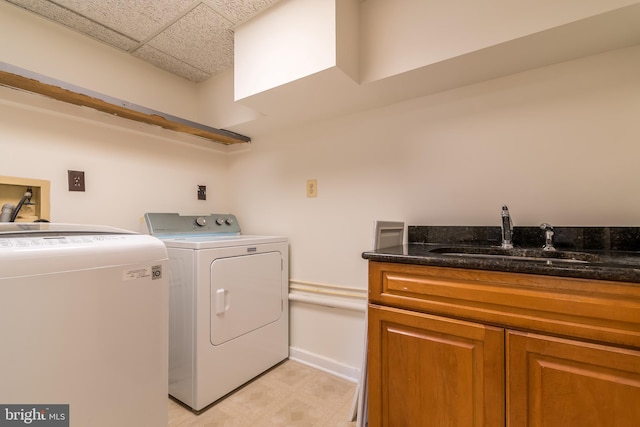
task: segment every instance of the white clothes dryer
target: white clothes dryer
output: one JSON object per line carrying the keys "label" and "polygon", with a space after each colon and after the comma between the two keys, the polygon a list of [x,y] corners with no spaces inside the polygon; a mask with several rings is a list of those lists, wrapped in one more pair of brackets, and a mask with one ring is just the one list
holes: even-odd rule
{"label": "white clothes dryer", "polygon": [[161,239],[167,247],[170,268],[169,353],[169,394],[197,413],[288,357],[289,353],[288,278],[288,241],[287,237],[242,235],[236,217],[232,215],[213,214],[200,216],[184,216],[172,213],[146,213],[145,220],[149,233]]}

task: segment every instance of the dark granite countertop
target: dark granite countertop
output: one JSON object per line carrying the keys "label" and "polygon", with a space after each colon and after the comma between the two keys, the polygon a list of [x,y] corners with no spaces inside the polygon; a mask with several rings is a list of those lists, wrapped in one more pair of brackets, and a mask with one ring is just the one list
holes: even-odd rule
{"label": "dark granite countertop", "polygon": [[[500,227],[482,227],[410,226],[408,230],[408,244],[399,246],[363,252],[363,258],[373,261],[485,270],[604,280],[640,283],[640,228],[632,227],[555,227],[555,243],[558,253],[549,258],[482,256],[471,254],[447,254],[448,248],[455,250],[461,248],[471,252],[478,248],[486,249],[493,248],[499,252],[501,234]],[[531,249],[538,252],[544,242],[542,231],[537,227],[514,227],[514,239],[515,252],[521,253]],[[564,259],[553,258],[561,255]]]}

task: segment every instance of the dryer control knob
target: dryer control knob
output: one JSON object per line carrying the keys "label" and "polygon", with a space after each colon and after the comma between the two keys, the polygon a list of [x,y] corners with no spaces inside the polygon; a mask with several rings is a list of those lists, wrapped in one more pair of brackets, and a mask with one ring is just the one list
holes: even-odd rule
{"label": "dryer control knob", "polygon": [[201,227],[205,226],[207,222],[205,218],[203,217],[197,217],[195,221],[196,225],[200,226]]}
{"label": "dryer control knob", "polygon": [[223,218],[218,218],[217,217],[216,222],[219,225],[223,225],[225,221],[224,220]]}
{"label": "dryer control knob", "polygon": [[228,225],[232,225],[233,223],[233,219],[231,218],[227,218],[225,221],[226,224]]}

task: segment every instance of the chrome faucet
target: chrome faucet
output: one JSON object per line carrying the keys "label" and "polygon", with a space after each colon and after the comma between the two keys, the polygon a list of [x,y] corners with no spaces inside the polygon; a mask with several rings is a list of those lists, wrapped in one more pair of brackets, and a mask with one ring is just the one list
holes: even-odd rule
{"label": "chrome faucet", "polygon": [[545,243],[542,249],[545,251],[554,251],[556,250],[553,243],[554,230],[552,226],[548,223],[544,223],[540,225],[540,227],[543,231],[544,229]]}
{"label": "chrome faucet", "polygon": [[513,234],[513,227],[511,218],[509,212],[507,205],[503,205],[501,214],[502,220],[502,242],[501,247],[504,249],[509,249],[513,248],[512,238]]}

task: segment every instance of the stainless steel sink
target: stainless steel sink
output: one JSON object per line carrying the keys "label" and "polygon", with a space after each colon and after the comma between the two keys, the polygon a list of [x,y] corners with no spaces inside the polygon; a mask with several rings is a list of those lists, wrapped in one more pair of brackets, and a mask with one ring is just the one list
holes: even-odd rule
{"label": "stainless steel sink", "polygon": [[588,253],[565,251],[545,251],[541,249],[519,248],[506,249],[498,247],[438,247],[431,250],[430,252],[446,256],[450,256],[471,258],[506,259],[552,263],[597,263],[602,261],[598,255]]}

